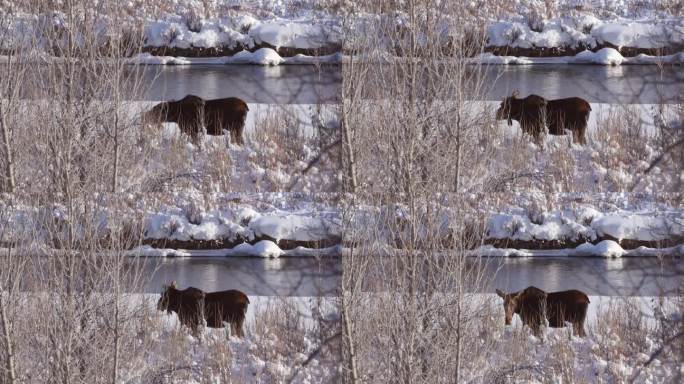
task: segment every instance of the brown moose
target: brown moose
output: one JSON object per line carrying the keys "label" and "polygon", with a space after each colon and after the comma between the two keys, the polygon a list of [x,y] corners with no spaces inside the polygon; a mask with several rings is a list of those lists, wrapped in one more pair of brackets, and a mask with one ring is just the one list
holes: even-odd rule
{"label": "brown moose", "polygon": [[165,286],[157,305],[158,310],[177,313],[180,322],[192,330],[193,334],[197,334],[198,327],[202,320],[206,320],[207,326],[211,328],[224,328],[224,322],[231,323],[231,333],[239,337],[244,337],[243,327],[245,316],[249,303],[249,299],[243,292],[236,290],[230,290],[207,293],[197,288],[189,287],[183,290],[178,289],[173,281],[170,286]]}
{"label": "brown moose", "polygon": [[531,135],[538,143],[542,134],[548,126],[548,132],[553,135],[565,135],[567,129],[573,133],[573,141],[580,144],[586,144],[586,128],[591,109],[590,105],[586,100],[576,97],[552,100],[547,100],[540,96],[532,94],[524,98],[518,98],[518,91],[514,91],[511,97],[505,98],[501,103],[496,115],[496,120],[507,119],[510,127],[512,120],[518,121],[524,133]]}
{"label": "brown moose", "polygon": [[231,133],[231,142],[240,145],[244,145],[243,134],[245,121],[249,108],[243,100],[233,97],[220,99],[206,100],[194,95],[187,95],[183,99],[159,103],[143,115],[143,122],[174,122],[178,124],[181,131],[189,136],[195,143],[199,134],[204,126],[208,135],[222,136],[224,130]]}
{"label": "brown moose", "polygon": [[541,337],[541,326],[544,319],[548,320],[550,327],[557,328],[565,327],[567,321],[573,324],[573,334],[581,337],[585,337],[584,325],[588,306],[590,302],[586,294],[577,290],[571,290],[548,293],[533,286],[531,286],[521,291],[508,294],[497,289],[496,293],[504,300],[505,324],[510,326],[514,312],[519,315],[524,325],[529,326],[535,336]]}

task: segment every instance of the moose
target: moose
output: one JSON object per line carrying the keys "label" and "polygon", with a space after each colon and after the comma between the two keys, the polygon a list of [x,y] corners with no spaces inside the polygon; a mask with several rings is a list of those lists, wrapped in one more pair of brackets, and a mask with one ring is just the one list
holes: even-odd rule
{"label": "moose", "polygon": [[530,286],[520,292],[506,293],[497,288],[496,293],[504,300],[503,304],[505,313],[505,325],[510,325],[514,313],[519,315],[524,325],[528,326],[536,337],[541,337],[541,326],[544,319],[548,320],[550,327],[557,328],[565,327],[567,321],[573,325],[573,334],[581,337],[585,337],[584,325],[588,306],[590,302],[588,297],[585,293],[578,290],[571,290],[548,293],[534,286]]}
{"label": "moose", "polygon": [[565,135],[567,129],[573,133],[573,141],[582,145],[586,144],[585,134],[588,120],[591,110],[590,104],[584,99],[577,97],[549,100],[537,95],[532,94],[524,98],[518,98],[520,92],[514,91],[512,96],[505,98],[501,103],[496,113],[496,120],[507,119],[509,127],[512,123],[512,119],[518,121],[523,132],[530,135],[539,143],[541,133],[548,127],[548,132],[553,135]]}
{"label": "moose", "polygon": [[243,292],[236,290],[230,290],[207,293],[195,287],[189,287],[183,290],[178,289],[175,282],[163,287],[164,291],[157,304],[157,309],[161,311],[174,312],[178,315],[179,321],[190,329],[196,335],[200,324],[205,320],[208,327],[213,328],[224,328],[224,321],[231,324],[231,333],[241,338],[244,336],[243,327],[245,316],[249,303],[249,299]]}
{"label": "moose", "polygon": [[167,101],[159,103],[143,115],[143,122],[159,123],[164,122],[174,122],[178,124],[181,131],[189,136],[195,142],[204,125],[207,135],[221,136],[226,129],[231,134],[231,142],[240,145],[244,145],[243,134],[246,117],[249,109],[244,101],[235,97],[207,100],[195,95],[188,95],[178,101]]}

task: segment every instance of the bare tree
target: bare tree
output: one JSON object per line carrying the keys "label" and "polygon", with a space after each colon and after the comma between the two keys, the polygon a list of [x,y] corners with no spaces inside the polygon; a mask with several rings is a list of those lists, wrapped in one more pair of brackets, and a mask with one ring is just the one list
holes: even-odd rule
{"label": "bare tree", "polygon": [[[345,155],[347,166],[348,181],[347,191],[354,191],[344,211],[346,253],[343,260],[342,307],[345,338],[344,365],[349,381],[432,382],[436,379],[447,382],[458,382],[472,366],[465,367],[462,351],[473,348],[472,339],[477,317],[488,307],[471,294],[486,284],[483,260],[468,258],[468,250],[480,243],[483,231],[480,219],[473,217],[468,219],[459,197],[462,192],[477,190],[487,178],[485,157],[494,149],[483,144],[492,124],[491,115],[471,102],[486,90],[480,67],[469,65],[468,58],[482,47],[478,39],[467,33],[456,9],[445,2],[428,1],[382,2],[383,14],[376,19],[355,20],[346,49],[350,52],[350,63],[345,67],[343,113],[349,149]],[[387,49],[396,56],[382,66]]]}

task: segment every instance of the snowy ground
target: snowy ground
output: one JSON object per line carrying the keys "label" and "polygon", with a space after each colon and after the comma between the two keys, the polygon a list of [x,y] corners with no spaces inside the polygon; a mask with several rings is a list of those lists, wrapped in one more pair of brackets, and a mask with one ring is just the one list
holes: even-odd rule
{"label": "snowy ground", "polygon": [[[586,327],[588,338],[570,337],[570,328],[560,329],[545,328],[543,340],[532,336],[515,315],[512,326],[504,327],[502,302],[495,294],[475,295],[471,303],[477,307],[484,303],[484,309],[478,309],[478,316],[484,316],[480,330],[483,343],[490,345],[486,351],[473,348],[470,359],[465,364],[468,382],[486,382],[512,366],[519,368],[509,373],[513,380],[537,383],[546,382],[565,382],[569,377],[571,382],[620,382],[638,374],[638,382],[651,383],[668,382],[680,368],[674,355],[668,353],[658,356],[645,368],[641,367],[663,342],[657,338],[673,331],[663,328],[681,318],[681,298],[662,299],[655,297],[626,298],[591,295]],[[165,365],[165,359],[170,358],[167,345],[187,351],[181,361],[196,367],[185,378],[197,380],[200,374],[227,375],[233,380],[257,380],[261,382],[282,382],[297,372],[294,381],[302,383],[317,382],[334,377],[339,361],[323,353],[304,367],[299,366],[319,344],[318,324],[321,318],[331,320],[336,317],[335,303],[331,302],[323,303],[314,298],[286,298],[250,297],[251,304],[247,314],[246,337],[243,341],[233,337],[226,339],[226,330],[207,329],[197,338],[191,336],[186,328],[179,326],[176,315],[161,314],[155,319],[157,330],[151,336],[153,343],[149,353],[155,356],[153,365]],[[217,356],[209,357],[222,344],[229,362],[224,371],[211,371]],[[298,326],[276,330],[273,325],[286,326],[273,321],[273,313],[285,314],[287,318],[296,318]],[[361,366],[374,365],[371,356],[362,355]],[[298,344],[300,349],[282,349],[287,343]],[[486,359],[494,359],[477,369],[472,369]],[[627,324],[639,325],[638,329],[624,329]],[[156,295],[150,295],[150,304],[156,302]],[[291,338],[296,333],[301,340]],[[504,360],[495,356],[508,356]]]}

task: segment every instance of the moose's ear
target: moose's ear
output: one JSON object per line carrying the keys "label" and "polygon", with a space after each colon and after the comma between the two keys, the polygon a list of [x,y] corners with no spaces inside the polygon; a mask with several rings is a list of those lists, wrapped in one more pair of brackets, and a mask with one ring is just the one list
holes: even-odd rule
{"label": "moose's ear", "polygon": [[170,287],[176,289],[177,287],[176,281],[175,280],[171,282]]}
{"label": "moose's ear", "polygon": [[513,98],[517,98],[519,95],[519,89],[518,91],[517,89],[513,91],[512,96]]}
{"label": "moose's ear", "polygon": [[496,291],[497,295],[501,297],[501,298],[505,298],[505,293],[498,289],[496,289]]}

